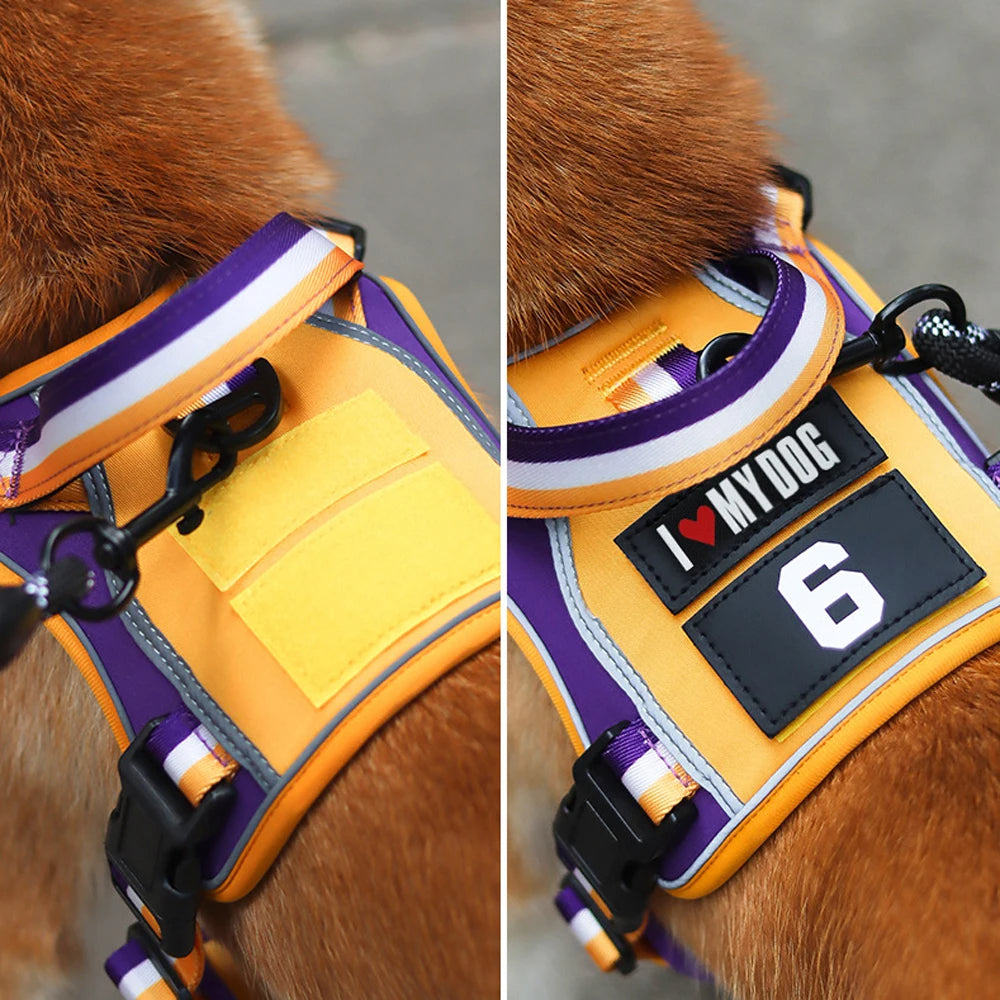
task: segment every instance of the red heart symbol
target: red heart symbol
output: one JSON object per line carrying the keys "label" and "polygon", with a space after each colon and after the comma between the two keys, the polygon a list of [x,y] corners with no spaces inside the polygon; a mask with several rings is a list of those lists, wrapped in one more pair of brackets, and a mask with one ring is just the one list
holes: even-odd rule
{"label": "red heart symbol", "polygon": [[686,538],[711,546],[715,545],[716,521],[715,514],[712,508],[706,505],[702,505],[698,508],[695,519],[684,518],[679,521],[678,528],[680,534]]}

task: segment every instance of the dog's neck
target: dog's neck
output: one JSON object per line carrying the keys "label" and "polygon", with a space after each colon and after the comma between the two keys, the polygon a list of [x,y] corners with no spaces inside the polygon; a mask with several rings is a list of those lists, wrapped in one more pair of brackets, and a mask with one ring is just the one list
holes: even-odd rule
{"label": "dog's neck", "polygon": [[[743,245],[765,208],[759,191],[768,177],[770,139],[762,124],[764,107],[758,89],[684,0],[580,5],[566,0],[518,11],[528,0],[512,0],[509,19],[508,112],[508,324],[510,353],[540,344],[607,306],[657,289],[663,282]],[[622,38],[629,38],[628,52],[622,52]]]}
{"label": "dog's neck", "polygon": [[210,266],[280,210],[305,212],[327,175],[307,140],[284,113],[260,51],[239,22],[194,1],[152,5],[143,13],[143,33],[136,37],[132,6],[111,0],[80,6],[44,1],[6,12],[0,34],[5,66],[0,78],[0,128],[4,151],[0,171],[0,367],[6,372],[65,344],[138,302],[168,278],[193,275]]}

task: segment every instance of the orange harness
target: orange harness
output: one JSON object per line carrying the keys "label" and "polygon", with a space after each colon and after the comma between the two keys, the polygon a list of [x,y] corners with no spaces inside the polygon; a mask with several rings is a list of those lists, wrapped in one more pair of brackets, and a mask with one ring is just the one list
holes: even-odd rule
{"label": "orange harness", "polygon": [[[410,292],[393,282],[367,277],[328,232],[279,216],[203,278],[176,292],[164,291],[82,341],[6,378],[0,385],[0,463],[12,525],[0,530],[1,575],[43,618],[89,682],[121,746],[123,793],[110,823],[107,847],[116,885],[140,919],[139,938],[111,961],[113,977],[127,997],[169,987],[176,996],[222,996],[206,973],[194,919],[202,892],[221,902],[239,899],[256,885],[311,804],[372,734],[444,673],[495,639],[499,631],[498,439]],[[79,564],[90,571],[87,596],[60,597],[61,573]]]}
{"label": "orange harness", "polygon": [[581,757],[555,826],[559,852],[571,872],[560,896],[561,911],[602,967],[629,965],[640,930],[662,955],[684,964],[646,913],[648,895],[657,884],[680,898],[702,897],[725,882],[846,754],[931,684],[1000,638],[1000,532],[995,531],[1000,496],[983,450],[926,373],[886,375],[860,362],[888,360],[904,347],[896,304],[884,310],[867,285],[833,252],[802,234],[803,198],[791,190],[772,191],[775,217],[743,260],[672,284],[659,295],[598,320],[570,338],[514,362],[509,370],[508,438],[510,631],[540,676]]}

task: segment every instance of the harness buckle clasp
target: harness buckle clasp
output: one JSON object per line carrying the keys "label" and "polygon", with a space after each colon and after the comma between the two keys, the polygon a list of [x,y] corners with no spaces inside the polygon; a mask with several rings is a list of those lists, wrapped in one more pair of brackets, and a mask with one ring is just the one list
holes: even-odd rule
{"label": "harness buckle clasp", "polygon": [[687,799],[683,800],[657,824],[649,817],[602,756],[609,744],[629,723],[623,722],[606,731],[578,758],[573,767],[574,785],[561,802],[553,827],[558,853],[571,872],[579,871],[610,911],[612,926],[620,935],[637,930],[642,924],[651,894],[656,885],[660,861],[681,839],[697,816],[696,807]]}
{"label": "harness buckle clasp", "polygon": [[[235,789],[226,781],[212,787],[197,806],[192,806],[145,746],[160,720],[156,718],[144,727],[121,756],[118,767],[122,788],[109,822],[105,845],[108,862],[137,895],[158,923],[163,951],[176,958],[189,954],[195,945],[196,916],[202,887],[200,847],[218,833],[235,797]],[[117,889],[137,916],[144,916],[115,879]]]}
{"label": "harness buckle clasp", "polygon": [[140,920],[130,925],[127,932],[127,940],[137,942],[142,948],[146,956],[172,993],[174,1000],[195,1000],[194,996],[184,983],[156,935],[144,921]]}

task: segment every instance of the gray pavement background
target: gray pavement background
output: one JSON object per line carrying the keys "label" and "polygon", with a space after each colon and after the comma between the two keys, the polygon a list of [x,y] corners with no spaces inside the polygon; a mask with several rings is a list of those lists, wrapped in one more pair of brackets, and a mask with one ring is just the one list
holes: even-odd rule
{"label": "gray pavement background", "polygon": [[[416,294],[465,375],[495,419],[498,410],[500,354],[499,201],[499,3],[495,0],[248,0],[273,51],[288,105],[333,163],[341,179],[329,206],[331,213],[365,225],[368,235],[367,268],[403,281]],[[105,957],[122,943],[127,925],[123,904],[103,885],[97,914],[89,917],[86,971],[68,993],[72,1000],[100,1000],[118,995],[100,969]]]}
{"label": "gray pavement background", "polygon": [[[1000,326],[1000,273],[993,253],[1000,230],[1000,61],[996,57],[1000,33],[1000,12],[990,0],[956,0],[945,5],[927,0],[827,0],[822,4],[701,0],[699,4],[757,76],[765,81],[775,112],[774,125],[785,138],[780,150],[783,161],[812,177],[817,209],[812,229],[851,261],[885,299],[924,281],[952,283],[965,297],[970,316],[985,325]],[[692,1000],[714,996],[655,968],[645,968],[628,978],[594,973],[548,905],[523,918],[511,917],[521,928],[511,936],[510,1000]],[[991,449],[1000,446],[1000,411],[975,391],[957,387],[963,409]]]}

